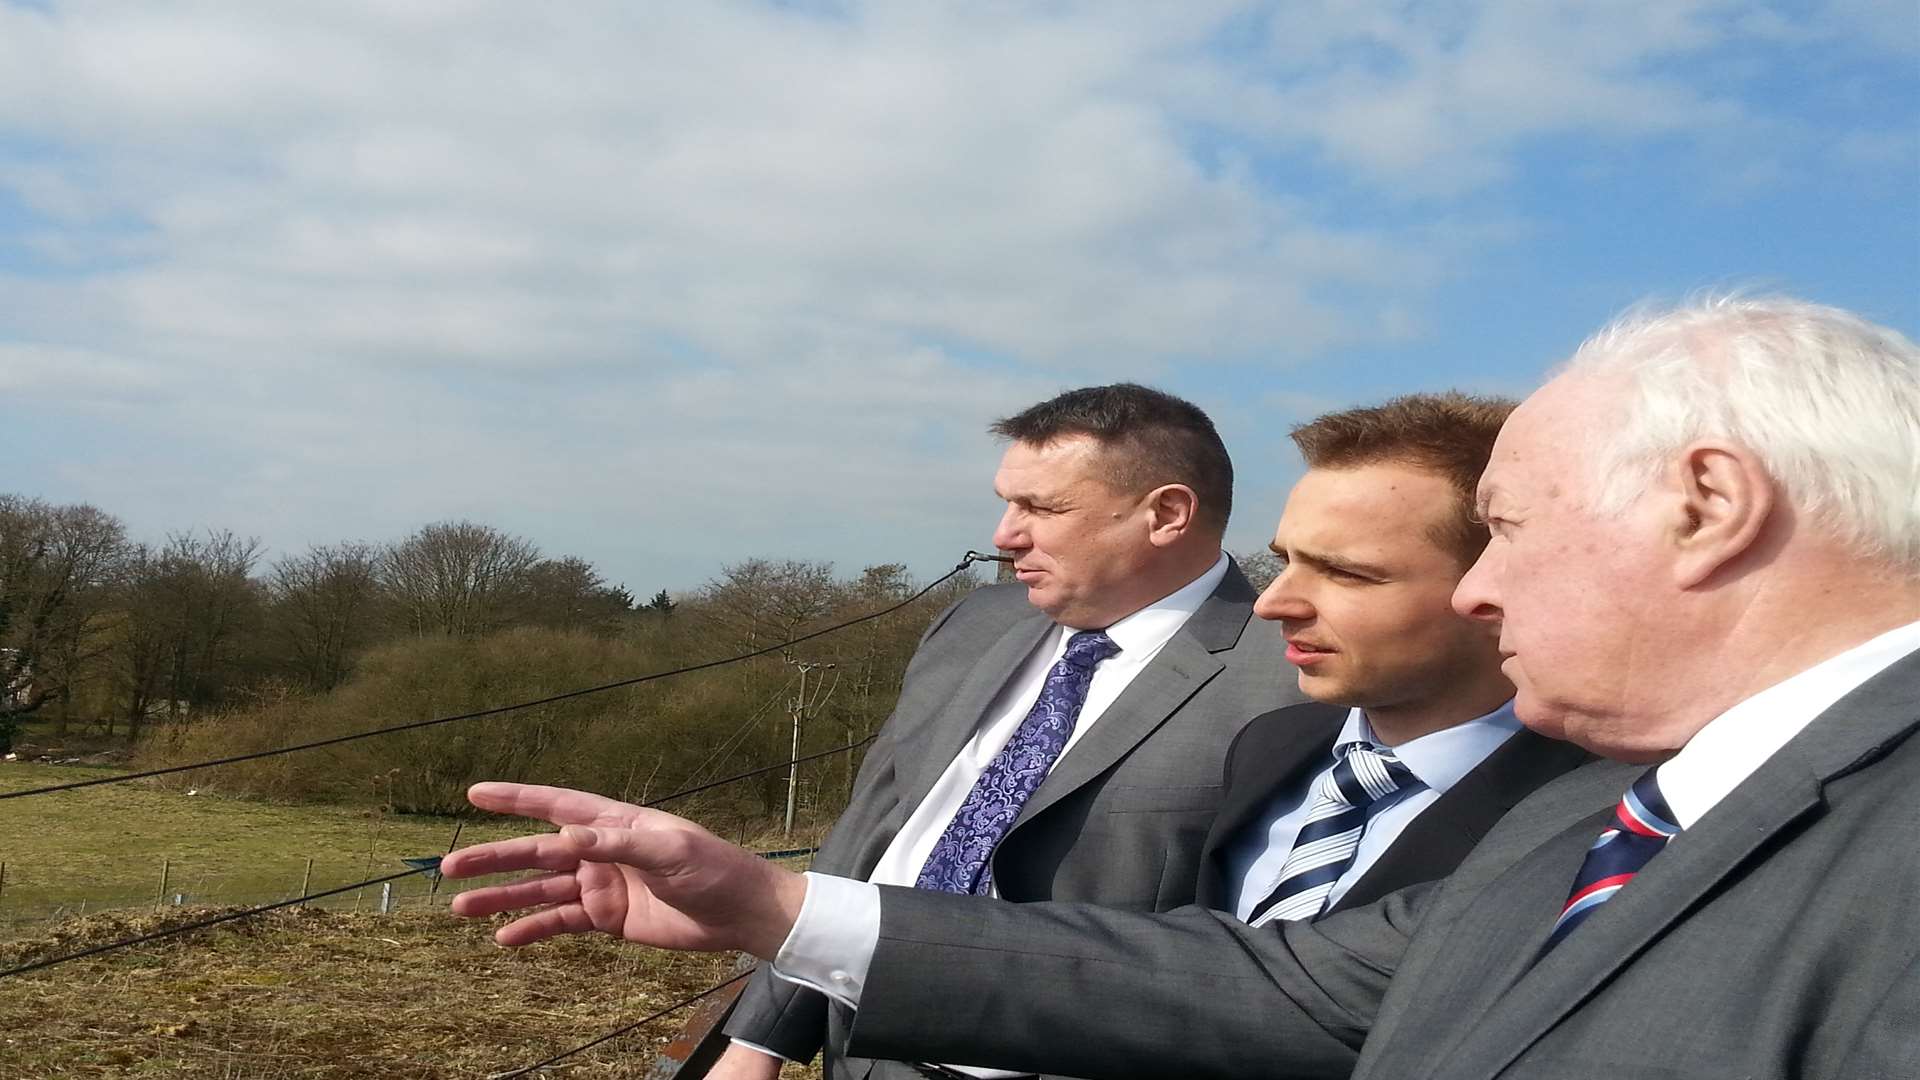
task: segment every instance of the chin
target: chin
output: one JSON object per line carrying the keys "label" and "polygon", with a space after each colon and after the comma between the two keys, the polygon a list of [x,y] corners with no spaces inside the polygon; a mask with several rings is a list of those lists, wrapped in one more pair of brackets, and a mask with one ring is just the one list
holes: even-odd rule
{"label": "chin", "polygon": [[1344,682],[1324,675],[1312,674],[1303,669],[1298,669],[1297,683],[1298,690],[1311,700],[1319,703],[1340,706],[1351,706],[1352,691]]}
{"label": "chin", "polygon": [[1567,717],[1565,713],[1546,704],[1524,687],[1516,689],[1514,701],[1515,715],[1524,726],[1546,737],[1571,742],[1567,733]]}

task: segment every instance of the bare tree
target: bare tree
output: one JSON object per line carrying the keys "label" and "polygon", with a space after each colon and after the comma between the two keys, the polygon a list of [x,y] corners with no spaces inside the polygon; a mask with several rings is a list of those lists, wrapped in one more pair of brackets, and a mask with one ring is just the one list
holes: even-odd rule
{"label": "bare tree", "polygon": [[585,560],[570,556],[561,559],[540,561],[528,569],[515,622],[563,630],[583,631],[605,636],[616,634],[633,608],[633,597],[622,588],[606,584],[592,565]]}
{"label": "bare tree", "polygon": [[473,637],[510,625],[515,606],[526,594],[529,570],[540,561],[540,550],[530,541],[483,525],[464,521],[429,524],[407,539],[391,545],[380,554],[379,577],[401,626],[417,636],[438,635]]}
{"label": "bare tree", "polygon": [[791,638],[833,610],[844,589],[834,578],[832,564],[798,560],[771,560],[755,558],[723,567],[721,578],[702,587],[699,608],[703,621],[734,646],[751,649]]}
{"label": "bare tree", "polygon": [[1278,576],[1283,567],[1278,557],[1270,551],[1255,550],[1250,552],[1235,555],[1234,559],[1255,589],[1262,590]]}
{"label": "bare tree", "polygon": [[194,710],[216,705],[244,675],[245,647],[252,642],[263,604],[262,591],[249,576],[259,551],[259,541],[224,530],[199,536],[175,533],[158,553],[142,550],[134,561],[125,592],[123,617],[118,628],[117,667],[125,693],[130,737],[137,737],[157,695],[169,719],[177,719],[183,709]]}
{"label": "bare tree", "polygon": [[379,553],[370,544],[347,542],[335,545],[316,545],[300,556],[286,555],[273,563],[265,585],[272,602],[272,623],[297,679],[311,690],[328,691],[341,684],[349,671],[352,654],[371,640],[377,614]]}
{"label": "bare tree", "polygon": [[54,701],[56,733],[64,733],[74,692],[104,650],[110,589],[122,568],[127,549],[124,528],[117,519],[89,505],[52,506],[39,500],[0,495],[0,740],[8,745],[16,718]]}

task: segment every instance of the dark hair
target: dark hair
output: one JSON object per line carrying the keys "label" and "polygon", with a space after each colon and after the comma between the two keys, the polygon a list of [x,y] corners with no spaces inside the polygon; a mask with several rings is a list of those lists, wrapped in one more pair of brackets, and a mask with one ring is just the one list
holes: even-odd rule
{"label": "dark hair", "polygon": [[1435,542],[1453,549],[1469,565],[1490,540],[1487,527],[1474,516],[1475,489],[1491,455],[1497,433],[1517,403],[1509,399],[1447,392],[1401,396],[1381,405],[1329,413],[1292,429],[1290,435],[1310,468],[1343,468],[1382,463],[1403,464],[1435,473],[1450,482],[1458,497],[1455,515],[1431,535]]}
{"label": "dark hair", "polygon": [[1233,472],[1230,458],[1211,420],[1195,405],[1170,394],[1131,382],[1070,390],[990,425],[991,433],[1027,444],[1044,445],[1065,437],[1088,436],[1104,450],[1108,484],[1119,491],[1144,492],[1166,484],[1183,484],[1194,490],[1200,506],[1196,519],[1223,533],[1231,511]]}

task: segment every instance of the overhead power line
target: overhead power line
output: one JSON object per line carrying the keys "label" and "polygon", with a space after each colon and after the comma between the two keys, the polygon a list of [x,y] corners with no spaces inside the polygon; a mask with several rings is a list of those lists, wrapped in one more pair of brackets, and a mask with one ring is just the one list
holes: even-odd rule
{"label": "overhead power line", "polygon": [[954,568],[906,599],[880,610],[772,645],[733,656],[634,677],[524,702],[459,714],[390,726],[271,749],[178,765],[0,793],[0,801],[149,778],[337,745],[362,739],[504,714],[727,665],[776,652],[890,614],[915,602],[966,569],[974,561],[994,561],[998,558],[970,550]]}

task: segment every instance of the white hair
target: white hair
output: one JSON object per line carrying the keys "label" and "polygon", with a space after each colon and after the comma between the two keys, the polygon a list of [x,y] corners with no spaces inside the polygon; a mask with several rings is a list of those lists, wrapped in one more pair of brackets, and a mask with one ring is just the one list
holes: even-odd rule
{"label": "white hair", "polygon": [[1564,369],[1571,375],[1626,382],[1625,414],[1617,429],[1594,432],[1594,511],[1618,514],[1645,492],[1682,447],[1700,438],[1728,438],[1756,454],[1788,503],[1812,524],[1859,555],[1920,577],[1920,351],[1907,337],[1842,310],[1787,298],[1732,297],[1707,298],[1671,310],[1630,312],[1585,342]]}

